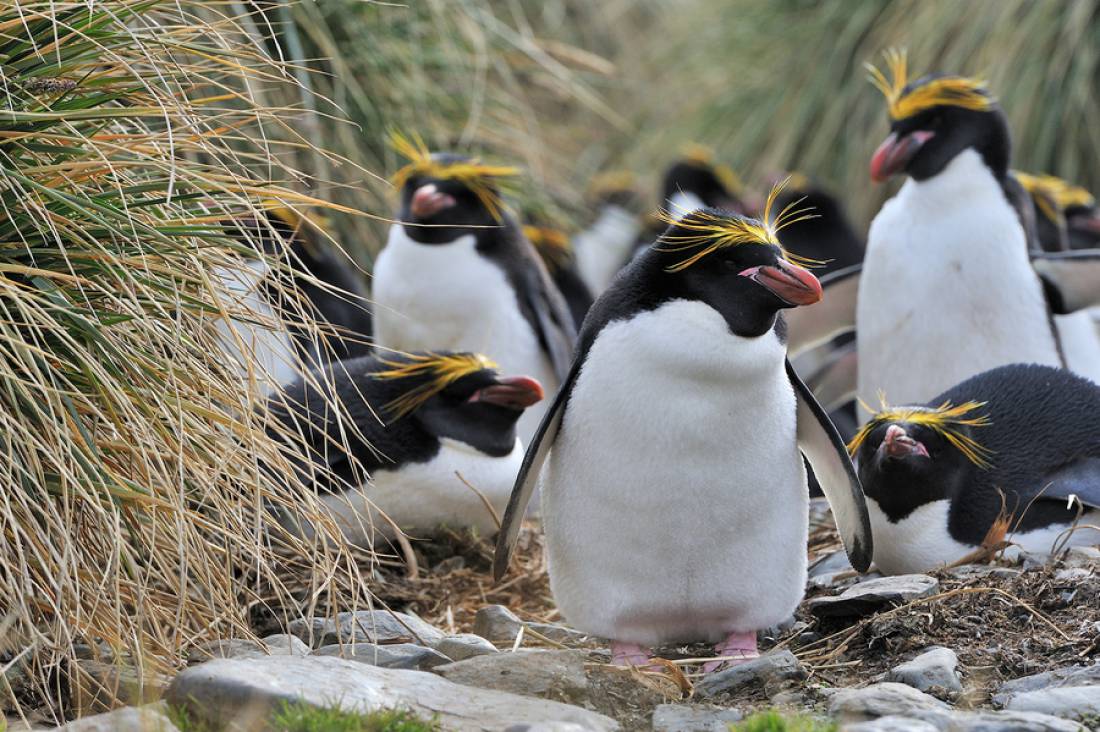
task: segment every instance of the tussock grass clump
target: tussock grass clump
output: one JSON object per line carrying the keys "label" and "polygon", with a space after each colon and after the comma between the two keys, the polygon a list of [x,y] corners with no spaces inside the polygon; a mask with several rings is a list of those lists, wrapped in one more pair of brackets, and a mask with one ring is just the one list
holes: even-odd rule
{"label": "tussock grass clump", "polygon": [[296,494],[281,456],[266,431],[254,372],[246,382],[218,343],[217,321],[231,317],[260,324],[260,316],[228,291],[219,272],[243,268],[250,246],[231,237],[223,222],[274,202],[294,206],[313,202],[288,187],[304,175],[282,165],[269,132],[292,122],[291,112],[254,104],[252,90],[289,83],[293,76],[249,39],[227,5],[173,0],[103,0],[95,3],[18,0],[0,5],[0,525],[0,668],[5,673],[0,695],[6,708],[45,701],[57,711],[81,677],[72,647],[87,643],[101,658],[154,671],[173,666],[187,647],[209,638],[248,634],[248,613],[268,604],[293,605],[294,599],[279,580],[274,549],[311,557],[316,579],[305,594],[311,602],[358,583],[336,540],[307,547],[261,519],[265,505],[291,505],[310,517],[312,501]]}

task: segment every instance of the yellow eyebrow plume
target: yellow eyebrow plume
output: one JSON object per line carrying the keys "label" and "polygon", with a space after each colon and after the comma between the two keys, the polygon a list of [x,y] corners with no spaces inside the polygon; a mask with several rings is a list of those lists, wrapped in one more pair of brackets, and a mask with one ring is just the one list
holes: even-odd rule
{"label": "yellow eyebrow plume", "polygon": [[473,353],[443,354],[431,352],[409,356],[406,361],[379,359],[380,363],[390,368],[371,373],[372,378],[380,380],[416,379],[419,383],[386,404],[384,408],[398,420],[414,411],[431,398],[459,379],[482,370],[497,368],[497,364],[484,355]]}
{"label": "yellow eyebrow plume", "polygon": [[816,217],[810,207],[796,208],[802,199],[791,202],[773,218],[772,211],[777,196],[787,184],[786,178],[774,186],[768,196],[764,208],[764,216],[761,221],[732,215],[716,215],[703,210],[675,213],[664,210],[657,211],[657,219],[686,233],[662,234],[656,248],[662,251],[690,253],[682,260],[665,268],[670,273],[683,271],[717,250],[745,244],[774,245],[781,249],[786,260],[799,266],[810,267],[821,265],[821,261],[798,256],[783,249],[778,239],[778,232],[791,224]]}
{"label": "yellow eyebrow plume", "polygon": [[394,130],[390,135],[391,147],[410,162],[393,174],[391,181],[400,190],[411,177],[418,175],[445,180],[457,180],[474,194],[494,219],[500,221],[503,204],[498,190],[505,185],[507,180],[519,175],[520,171],[516,167],[487,165],[476,159],[442,162],[434,159],[422,138],[414,133],[410,138]]}
{"label": "yellow eyebrow plume", "polygon": [[[1028,192],[1034,195],[1041,196],[1040,203],[1041,208],[1044,199],[1049,199],[1061,212],[1070,207],[1081,207],[1090,208],[1094,206],[1096,202],[1094,197],[1089,191],[1082,187],[1074,185],[1065,180],[1052,175],[1038,174],[1034,175],[1018,171],[1012,171],[1013,175]],[[1044,209],[1044,213],[1057,222],[1057,218]]]}
{"label": "yellow eyebrow plume", "polygon": [[523,232],[526,238],[531,242],[551,271],[556,271],[568,265],[573,252],[572,245],[567,235],[561,230],[549,227],[527,225],[523,227]]}
{"label": "yellow eyebrow plume", "polygon": [[890,117],[895,120],[905,119],[937,106],[952,106],[979,111],[989,110],[997,102],[988,92],[984,81],[972,78],[953,76],[932,79],[906,91],[908,82],[907,53],[902,49],[891,48],[884,52],[885,61],[891,75],[890,79],[877,67],[869,63],[864,65],[869,74],[870,81],[886,98]]}
{"label": "yellow eyebrow plume", "polygon": [[[986,402],[969,401],[954,407],[948,400],[936,408],[916,407],[888,407],[880,396],[881,409],[861,428],[847,445],[848,452],[854,456],[873,430],[884,424],[902,422],[928,427],[942,436],[976,466],[982,469],[991,467],[990,459],[992,452],[970,437],[961,433],[958,427],[988,427],[991,423],[987,415],[966,416],[984,406]],[[868,411],[872,411],[867,405],[862,404]]]}

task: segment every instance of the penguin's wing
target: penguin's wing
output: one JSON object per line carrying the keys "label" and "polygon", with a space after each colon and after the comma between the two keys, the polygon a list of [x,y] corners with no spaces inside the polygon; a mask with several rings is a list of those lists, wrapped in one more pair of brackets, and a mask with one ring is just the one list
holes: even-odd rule
{"label": "penguin's wing", "polygon": [[572,315],[565,300],[530,244],[532,265],[526,269],[525,286],[523,290],[524,303],[529,313],[534,316],[531,320],[540,344],[546,353],[559,380],[564,382],[571,366],[576,335]]}
{"label": "penguin's wing", "polygon": [[872,559],[873,549],[870,521],[862,488],[846,449],[835,427],[813,395],[801,380],[787,359],[786,369],[797,399],[797,436],[799,448],[810,464],[829,503],[847,554],[852,566],[859,571],[867,571]]}
{"label": "penguin's wing", "polygon": [[856,264],[824,276],[820,280],[824,293],[821,301],[813,305],[796,308],[784,312],[784,318],[787,324],[788,353],[793,357],[806,350],[825,343],[841,333],[855,329],[856,307],[862,264]]}
{"label": "penguin's wing", "polygon": [[1035,252],[1031,254],[1032,266],[1042,279],[1050,307],[1054,314],[1068,314],[1092,306],[1100,304],[1100,249],[1085,249],[1066,252]]}
{"label": "penguin's wing", "polygon": [[1056,499],[1067,502],[1074,498],[1087,507],[1100,509],[1100,458],[1092,457],[1083,457],[1047,475],[1039,498],[1044,499]]}
{"label": "penguin's wing", "polygon": [[807,377],[806,384],[818,401],[827,412],[831,412],[856,398],[858,366],[858,352],[854,341],[842,346],[828,356],[827,362]]}
{"label": "penguin's wing", "polygon": [[539,427],[528,446],[505,511],[497,538],[493,563],[494,580],[499,581],[507,570],[527,507],[536,488],[543,465],[556,438],[562,419],[568,397],[580,368],[581,359],[577,358],[558,391],[552,404],[544,415]]}

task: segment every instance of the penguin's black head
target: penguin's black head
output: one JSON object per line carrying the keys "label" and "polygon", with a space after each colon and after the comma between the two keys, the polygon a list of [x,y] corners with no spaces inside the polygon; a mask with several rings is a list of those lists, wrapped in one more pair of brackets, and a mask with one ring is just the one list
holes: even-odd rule
{"label": "penguin's black head", "polygon": [[405,230],[412,239],[425,244],[448,243],[462,235],[500,226],[504,213],[500,186],[519,172],[513,167],[487,165],[475,159],[450,153],[430,153],[418,137],[413,141],[394,135],[394,147],[411,161],[393,175],[393,182],[400,192],[399,221],[405,224]]}
{"label": "penguin's black head", "polygon": [[871,162],[871,178],[879,183],[897,174],[905,173],[919,182],[938,175],[957,155],[967,149],[976,150],[999,181],[1007,175],[1011,146],[1006,116],[982,83],[974,79],[939,74],[924,76],[911,83],[906,83],[906,61],[903,52],[887,53],[887,60],[894,77],[890,82],[877,68],[870,67],[873,82],[886,95],[891,123],[891,133],[875,152]]}
{"label": "penguin's black head", "polygon": [[652,269],[655,289],[665,300],[679,298],[704,302],[722,315],[733,333],[743,337],[758,337],[770,331],[775,325],[778,312],[782,309],[815,303],[821,299],[822,289],[816,277],[793,261],[798,259],[778,245],[776,231],[784,224],[784,217],[762,222],[714,209],[700,209],[678,219],[668,216],[669,227],[644,255],[643,265]]}
{"label": "penguin's black head", "polygon": [[632,213],[639,213],[643,207],[642,201],[643,197],[638,188],[635,176],[630,171],[614,170],[601,173],[593,177],[586,192],[586,199],[593,212],[609,206],[615,206]]}
{"label": "penguin's black head", "polygon": [[479,354],[443,352],[433,352],[379,359],[386,368],[373,374],[374,379],[391,382],[396,387],[395,395],[384,407],[388,421],[411,420],[434,437],[458,440],[490,456],[499,457],[510,454],[515,447],[516,423],[524,410],[543,399],[543,390],[538,381],[524,376],[502,377],[493,363]]}
{"label": "penguin's black head", "polygon": [[[748,212],[740,197],[744,188],[734,172],[726,166],[714,163],[709,152],[702,148],[692,147],[684,156],[669,167],[662,180],[661,200],[666,206],[677,193],[694,194],[706,207],[733,211],[744,214]],[[674,211],[673,213],[681,215],[686,211]]]}
{"label": "penguin's black head", "polygon": [[973,470],[988,469],[990,455],[976,439],[974,431],[989,424],[987,417],[971,414],[983,404],[971,402],[955,407],[946,403],[937,408],[909,407],[883,409],[864,425],[849,444],[866,494],[877,501],[886,514],[896,520],[923,503],[952,497],[973,478]]}

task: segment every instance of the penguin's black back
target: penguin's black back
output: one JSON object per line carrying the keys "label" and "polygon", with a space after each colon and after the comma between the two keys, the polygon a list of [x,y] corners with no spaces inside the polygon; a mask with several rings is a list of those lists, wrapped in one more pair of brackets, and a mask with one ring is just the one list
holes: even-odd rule
{"label": "penguin's black back", "polygon": [[1100,412],[1100,386],[1065,370],[1030,364],[1012,364],[981,373],[955,386],[927,404],[933,408],[947,401],[957,405],[973,400],[987,403],[978,411],[989,416],[990,426],[973,429],[972,438],[992,452],[989,470],[973,468],[969,481],[952,509],[951,524],[960,528],[967,524],[989,528],[989,518],[1000,511],[998,488],[1004,491],[1008,502],[1006,509],[1024,515],[1017,530],[1023,531],[1044,526],[1075,514],[1065,509],[1066,500],[1038,500],[1024,512],[1030,501],[1041,493],[1053,473],[1083,458],[1100,458],[1100,428],[1096,419]]}

